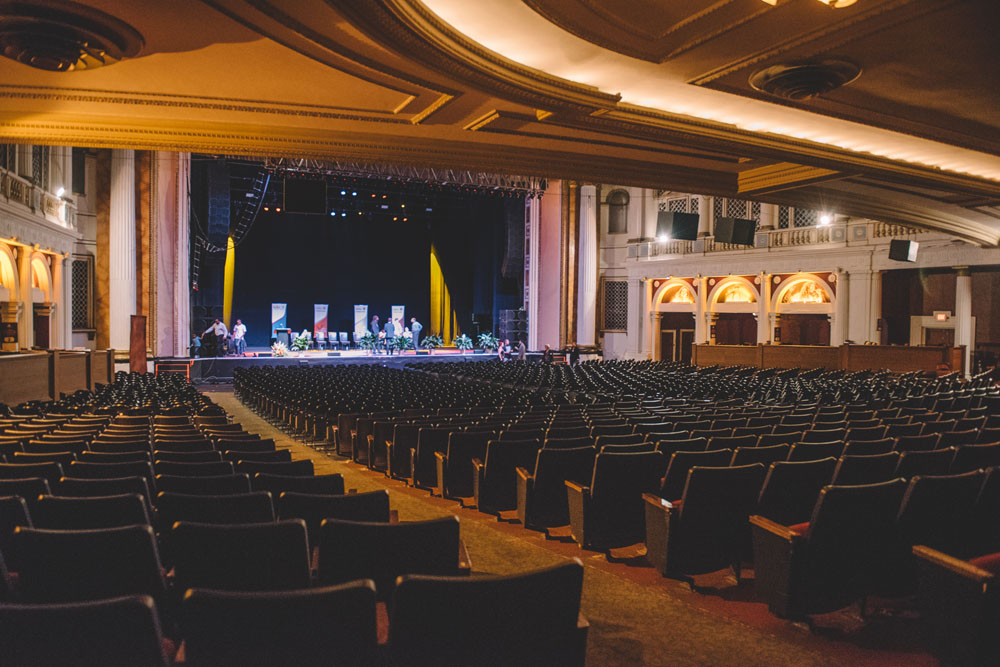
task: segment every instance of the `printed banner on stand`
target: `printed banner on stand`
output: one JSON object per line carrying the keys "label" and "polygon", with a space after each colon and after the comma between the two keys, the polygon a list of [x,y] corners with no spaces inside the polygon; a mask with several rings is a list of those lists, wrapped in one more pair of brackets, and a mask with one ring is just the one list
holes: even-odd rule
{"label": "printed banner on stand", "polygon": [[271,318],[272,334],[274,334],[277,329],[282,329],[287,328],[287,303],[271,303]]}
{"label": "printed banner on stand", "polygon": [[354,305],[354,328],[355,338],[359,338],[365,335],[368,329],[368,305]]}
{"label": "printed banner on stand", "polygon": [[399,337],[402,333],[404,328],[405,306],[401,305],[393,305],[391,308],[391,315],[395,329],[395,335]]}
{"label": "printed banner on stand", "polygon": [[314,304],[314,325],[313,332],[314,336],[321,333],[325,336],[328,328],[328,314],[329,304]]}

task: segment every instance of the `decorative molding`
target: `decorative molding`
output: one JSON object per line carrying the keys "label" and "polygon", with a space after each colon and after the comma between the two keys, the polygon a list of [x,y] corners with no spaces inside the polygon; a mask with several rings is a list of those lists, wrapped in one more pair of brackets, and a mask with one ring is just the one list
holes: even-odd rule
{"label": "decorative molding", "polygon": [[820,182],[845,178],[845,174],[833,170],[816,167],[812,167],[785,162],[748,169],[739,172],[737,179],[737,189],[739,194],[763,194]]}

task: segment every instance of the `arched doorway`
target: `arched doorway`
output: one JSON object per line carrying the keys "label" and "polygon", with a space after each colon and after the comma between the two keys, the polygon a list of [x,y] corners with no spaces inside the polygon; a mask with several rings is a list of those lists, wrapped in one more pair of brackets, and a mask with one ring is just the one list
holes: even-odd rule
{"label": "arched doorway", "polygon": [[741,277],[731,277],[717,281],[710,295],[709,300],[713,323],[713,338],[716,345],[751,345],[757,343],[758,337],[756,316],[758,296],[757,288],[748,279]]}
{"label": "arched doorway", "polygon": [[778,332],[775,337],[783,344],[796,345],[816,345],[825,346],[830,344],[831,326],[830,317],[834,311],[834,293],[826,281],[814,274],[796,274],[782,280],[776,287],[773,309],[776,314]]}
{"label": "arched doorway", "polygon": [[691,281],[683,279],[670,279],[658,288],[658,297],[654,302],[659,321],[659,360],[690,363],[695,331],[696,288]]}
{"label": "arched doorway", "polygon": [[52,291],[52,280],[48,262],[45,256],[40,253],[35,253],[30,261],[32,287],[31,291],[33,311],[33,328],[34,336],[33,347],[48,349],[51,345],[51,333],[52,311],[51,297]]}

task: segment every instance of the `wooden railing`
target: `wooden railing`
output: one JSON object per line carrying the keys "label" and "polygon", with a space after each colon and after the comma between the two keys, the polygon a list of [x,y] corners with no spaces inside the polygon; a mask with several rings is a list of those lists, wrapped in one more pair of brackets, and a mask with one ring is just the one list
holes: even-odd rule
{"label": "wooden railing", "polygon": [[0,402],[11,406],[30,400],[56,400],[63,392],[68,394],[80,389],[93,390],[97,383],[105,384],[111,382],[114,376],[114,350],[81,351],[61,350],[41,350],[10,354],[0,355]]}
{"label": "wooden railing", "polygon": [[950,371],[964,372],[964,347],[856,345],[828,346],[772,345],[722,345],[700,344],[692,347],[692,363],[698,366],[729,365],[739,365],[763,368],[818,368],[853,371],[872,369],[885,369],[895,372],[927,371],[934,372],[945,366]]}

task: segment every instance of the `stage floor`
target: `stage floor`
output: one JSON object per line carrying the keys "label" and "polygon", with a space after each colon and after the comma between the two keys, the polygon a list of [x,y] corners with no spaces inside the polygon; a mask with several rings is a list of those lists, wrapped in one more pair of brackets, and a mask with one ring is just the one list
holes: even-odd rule
{"label": "stage floor", "polygon": [[314,365],[377,364],[390,367],[401,368],[410,363],[421,362],[443,363],[466,361],[490,361],[498,359],[495,353],[469,352],[465,353],[453,348],[437,349],[431,354],[417,354],[413,351],[390,355],[380,354],[375,355],[365,350],[345,350],[341,351],[311,350],[290,353],[283,357],[270,356],[270,348],[250,348],[244,356],[184,358],[158,358],[153,361],[156,372],[186,372],[193,383],[224,383],[232,381],[234,369],[238,367],[273,365]]}

